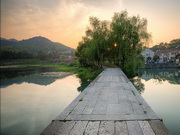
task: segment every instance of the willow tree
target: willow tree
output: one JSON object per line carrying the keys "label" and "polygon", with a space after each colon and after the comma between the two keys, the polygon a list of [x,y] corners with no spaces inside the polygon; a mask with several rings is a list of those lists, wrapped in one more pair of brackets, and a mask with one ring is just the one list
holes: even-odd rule
{"label": "willow tree", "polygon": [[111,28],[111,32],[110,37],[111,43],[110,45],[112,48],[113,44],[116,44],[112,50],[116,50],[115,51],[112,55],[114,55],[113,60],[114,62],[115,60],[115,64],[119,66],[129,75],[134,75],[136,69],[142,62],[142,58],[140,54],[141,50],[142,52],[143,45],[146,45],[148,42],[150,38],[150,34],[147,31],[147,20],[143,18],[142,20],[139,16],[135,16],[129,17],[127,11],[124,11],[120,13],[115,13],[112,19]]}
{"label": "willow tree", "polygon": [[76,56],[80,58],[80,63],[82,63],[84,65],[95,65],[99,67],[102,67],[103,62],[107,53],[106,51],[107,51],[108,36],[109,30],[107,27],[108,23],[107,21],[100,21],[98,18],[94,17],[90,17],[89,22],[90,22],[90,26],[87,28],[85,37],[83,37],[81,42],[79,42],[79,46],[77,47]]}
{"label": "willow tree", "polygon": [[135,16],[129,17],[127,11],[123,11],[120,13],[115,13],[113,17],[111,22],[104,21],[100,21],[99,19],[95,17],[91,17],[90,20],[90,25],[86,31],[86,33],[85,37],[83,37],[81,42],[80,42],[76,52],[76,56],[79,57],[80,61],[84,62],[87,65],[96,65],[101,67],[104,61],[108,61],[112,63],[112,62],[118,66],[119,66],[129,75],[134,75],[135,71],[135,70],[142,61],[140,54],[142,50],[143,45],[147,44],[150,38],[150,34],[147,31],[147,20],[143,18],[142,19],[138,16]]}

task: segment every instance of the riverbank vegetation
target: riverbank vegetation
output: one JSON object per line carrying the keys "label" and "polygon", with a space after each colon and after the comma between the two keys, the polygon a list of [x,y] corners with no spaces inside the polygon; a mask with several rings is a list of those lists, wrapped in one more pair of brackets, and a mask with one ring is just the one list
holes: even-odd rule
{"label": "riverbank vegetation", "polygon": [[[0,79],[10,79],[15,78],[19,76],[26,76],[32,74],[48,72],[71,72],[77,75],[78,78],[80,78],[80,81],[81,85],[77,88],[80,92],[84,90],[98,75],[100,73],[104,70],[96,67],[87,68],[79,66],[78,67],[78,62],[68,63],[56,62],[58,63],[53,62],[43,61],[36,61],[36,63],[30,63],[26,63],[26,60],[24,60],[20,62],[22,63],[20,64],[5,66],[1,67],[0,70],[0,75],[1,73]],[[17,61],[15,61],[13,62],[17,63]],[[21,62],[25,61],[25,63],[23,63]]]}
{"label": "riverbank vegetation", "polygon": [[143,63],[143,59],[140,53],[145,45],[147,45],[149,41],[151,36],[150,35],[147,31],[147,20],[143,18],[142,19],[138,16],[135,16],[129,17],[127,11],[123,11],[120,13],[115,13],[113,17],[112,16],[112,21],[100,20],[99,18],[95,17],[90,17],[89,21],[90,25],[87,29],[84,37],[82,37],[82,41],[80,41],[76,51],[75,54],[79,59],[80,64],[85,67],[93,67],[95,66],[101,68],[107,63],[109,64],[116,65],[122,69],[128,76],[132,76],[135,75],[135,72],[138,67]]}
{"label": "riverbank vegetation", "polygon": [[[19,64],[22,63],[28,63],[43,61],[55,61],[53,62],[59,61],[63,59],[64,60],[69,59],[74,57],[74,52],[67,53],[63,53],[56,51],[46,52],[42,50],[40,50],[37,52],[32,52],[34,53],[25,50],[19,51],[9,47],[3,47],[2,49],[1,47],[0,54],[0,60],[4,63],[0,63],[2,64],[7,63],[8,65],[13,64],[14,64],[13,62],[15,61],[19,63]],[[6,62],[10,61],[9,62],[9,63]]]}
{"label": "riverbank vegetation", "polygon": [[100,72],[104,69],[100,69],[96,67],[86,68],[79,65],[77,61],[71,62],[70,63],[64,62],[56,62],[42,61],[34,59],[33,59],[29,61],[26,59],[24,59],[22,60],[6,61],[6,63],[4,63],[4,66],[1,66],[0,71],[1,76],[0,79],[9,79],[14,78],[18,76],[25,76],[30,74],[46,72],[71,72],[78,75],[77,76],[81,79],[81,86],[77,89],[80,91],[84,90],[84,89],[91,81],[95,79]]}

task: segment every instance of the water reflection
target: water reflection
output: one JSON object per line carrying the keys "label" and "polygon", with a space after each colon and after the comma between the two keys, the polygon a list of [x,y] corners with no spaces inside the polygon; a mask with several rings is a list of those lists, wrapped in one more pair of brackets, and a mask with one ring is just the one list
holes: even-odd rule
{"label": "water reflection", "polygon": [[154,79],[155,79],[160,82],[163,81],[167,80],[169,83],[174,84],[180,84],[180,69],[169,69],[165,68],[167,69],[149,69],[139,70],[138,75],[138,76],[147,81],[153,78]]}
{"label": "water reflection", "polygon": [[180,131],[179,127],[180,123],[180,106],[178,105],[180,102],[180,69],[169,69],[165,68],[167,69],[143,69],[139,70],[139,74],[138,76],[133,78],[134,84],[141,93],[142,96],[148,103],[158,116],[158,117],[163,119],[163,122],[167,127],[173,135],[179,135]]}
{"label": "water reflection", "polygon": [[144,85],[142,81],[142,79],[146,81],[148,81],[152,79],[154,79],[155,82],[160,84],[165,81],[167,81],[171,84],[180,84],[180,69],[169,69],[165,68],[167,69],[142,69],[138,70],[138,76],[134,77],[135,78],[130,79],[140,93],[141,93],[145,90]]}
{"label": "water reflection", "polygon": [[80,92],[81,92],[92,82],[90,81],[82,80],[82,78],[80,82],[82,84],[76,89]]}
{"label": "water reflection", "polygon": [[144,84],[142,82],[140,77],[135,77],[132,79],[130,79],[138,91],[141,93],[143,92],[145,88],[144,89]]}
{"label": "water reflection", "polygon": [[[76,88],[80,86],[79,79],[74,75],[70,75],[63,78],[59,77],[47,77],[46,75],[38,74],[33,75],[29,75],[24,77],[18,77],[8,81],[12,82],[10,83],[7,82],[8,80],[5,81],[8,83],[1,88],[1,134],[6,135],[38,135],[51,121],[53,119],[61,112],[76,98],[79,93]],[[18,81],[14,84],[13,81]]]}
{"label": "water reflection", "polygon": [[71,74],[72,73],[58,72],[55,73],[57,75],[51,75],[54,74],[54,72],[48,72],[45,74],[43,73],[39,74],[41,73],[37,74],[33,74],[21,76],[15,78],[9,79],[2,79],[0,83],[0,88],[4,88],[14,84],[30,83],[41,85],[47,86],[48,85],[49,85],[54,82],[58,79],[63,78]]}
{"label": "water reflection", "polygon": [[53,67],[49,67],[33,66],[20,66],[14,67],[14,68],[10,66],[11,67],[6,68],[0,67],[0,74],[1,74],[0,78],[1,80],[4,79],[11,79],[22,76],[26,76],[32,74],[46,72],[54,71],[57,68]]}

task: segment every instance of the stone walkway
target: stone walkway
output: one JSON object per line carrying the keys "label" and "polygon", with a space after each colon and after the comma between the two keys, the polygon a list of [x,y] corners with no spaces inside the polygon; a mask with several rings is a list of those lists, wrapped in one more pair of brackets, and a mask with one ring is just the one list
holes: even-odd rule
{"label": "stone walkway", "polygon": [[155,135],[153,134],[161,135],[165,135],[170,134],[159,118],[156,115],[151,108],[142,97],[123,72],[118,68],[107,68],[67,107],[57,118],[40,134],[51,135],[55,134],[58,135],[62,134],[63,135],[79,135],[83,134],[94,135],[129,135]]}

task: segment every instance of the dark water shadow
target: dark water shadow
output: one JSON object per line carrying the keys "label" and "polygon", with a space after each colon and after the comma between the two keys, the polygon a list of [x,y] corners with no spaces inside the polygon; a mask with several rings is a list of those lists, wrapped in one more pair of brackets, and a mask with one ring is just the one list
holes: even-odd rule
{"label": "dark water shadow", "polygon": [[76,89],[80,92],[82,92],[91,82],[92,81],[83,80],[81,79],[80,81],[81,85]]}

